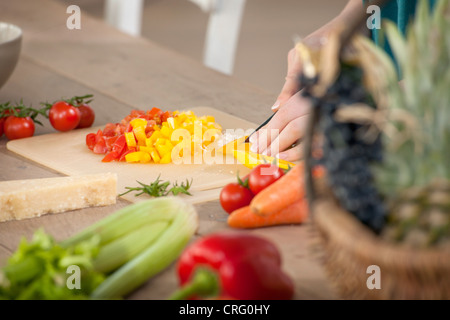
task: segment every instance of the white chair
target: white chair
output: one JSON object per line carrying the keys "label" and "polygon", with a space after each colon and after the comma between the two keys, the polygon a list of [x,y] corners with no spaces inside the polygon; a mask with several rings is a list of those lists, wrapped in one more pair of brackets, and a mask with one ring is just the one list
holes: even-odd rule
{"label": "white chair", "polygon": [[[205,13],[209,13],[209,17],[206,35],[203,58],[203,62],[206,66],[226,74],[231,75],[233,70],[240,28],[246,0],[189,0],[199,6]],[[122,31],[134,36],[138,36],[141,34],[144,0],[105,0],[105,20],[110,24]]]}
{"label": "white chair", "polygon": [[104,16],[106,21],[111,25],[124,32],[134,36],[138,36],[141,34],[142,22],[142,15],[144,3],[144,0],[105,0]]}

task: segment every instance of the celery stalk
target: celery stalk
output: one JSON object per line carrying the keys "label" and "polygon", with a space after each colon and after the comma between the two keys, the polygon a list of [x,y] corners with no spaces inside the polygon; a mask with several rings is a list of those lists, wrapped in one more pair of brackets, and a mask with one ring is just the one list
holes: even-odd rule
{"label": "celery stalk", "polygon": [[[0,269],[0,299],[95,299],[122,298],[175,261],[198,227],[198,216],[192,204],[175,197],[166,197],[162,198],[154,198],[129,205],[119,210],[60,243],[56,243],[52,237],[42,231],[36,232],[30,242],[24,240],[8,262],[5,268]],[[82,266],[81,291],[73,291],[67,288],[64,281],[60,283],[54,279],[65,279],[68,263]]]}
{"label": "celery stalk", "polygon": [[[156,198],[132,204],[121,209],[97,222],[71,237],[60,242],[60,246],[68,247],[97,235],[100,236],[100,245],[106,244],[125,235],[134,230],[139,228],[143,225],[153,223],[159,221],[171,221],[173,218],[173,204],[165,198]],[[153,214],[156,212],[162,212],[165,214]]]}
{"label": "celery stalk", "polygon": [[[150,246],[134,258],[115,271],[97,287],[91,295],[91,299],[113,299],[123,297],[144,283],[150,278],[158,273],[175,261],[198,228],[198,217],[193,206],[179,199],[170,197],[165,197],[166,201],[168,201],[174,206],[173,210],[174,218],[170,225],[158,239]],[[159,215],[163,215],[167,212],[160,211],[156,211],[152,214]]]}
{"label": "celery stalk", "polygon": [[165,221],[157,222],[151,224],[142,226],[142,227],[132,232],[101,247],[101,248],[93,263],[95,271],[104,273],[108,273],[116,269],[133,258],[149,246],[166,230],[169,225],[169,223]]}

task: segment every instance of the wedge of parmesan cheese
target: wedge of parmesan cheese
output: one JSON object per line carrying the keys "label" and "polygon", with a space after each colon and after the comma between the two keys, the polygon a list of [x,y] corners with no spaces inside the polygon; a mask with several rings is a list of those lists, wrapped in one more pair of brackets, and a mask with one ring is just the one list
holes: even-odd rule
{"label": "wedge of parmesan cheese", "polygon": [[0,221],[19,220],[30,218],[52,213],[57,213],[94,206],[104,206],[116,203],[117,195],[117,174],[113,173],[102,173],[95,174],[61,177],[34,179],[5,181],[0,181]]}

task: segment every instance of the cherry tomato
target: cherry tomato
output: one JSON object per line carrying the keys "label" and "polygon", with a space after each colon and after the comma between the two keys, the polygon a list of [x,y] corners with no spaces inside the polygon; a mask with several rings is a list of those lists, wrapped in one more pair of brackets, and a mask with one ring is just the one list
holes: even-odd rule
{"label": "cherry tomato", "polygon": [[261,164],[255,167],[250,173],[248,179],[249,188],[255,195],[280,178],[284,175],[284,171],[276,165],[267,163],[268,164]]}
{"label": "cherry tomato", "polygon": [[78,109],[64,101],[59,101],[54,103],[50,109],[49,114],[49,120],[51,124],[56,130],[64,132],[74,129],[78,126],[81,117],[80,112]]}
{"label": "cherry tomato", "polygon": [[6,119],[7,118],[4,117],[0,118],[0,137],[2,137],[4,132],[4,123]]}
{"label": "cherry tomato", "polygon": [[221,189],[220,198],[220,203],[222,207],[226,212],[230,214],[235,210],[245,206],[249,205],[254,196],[252,192],[246,187],[239,183],[229,183]]}
{"label": "cherry tomato", "polygon": [[77,106],[78,111],[79,109],[80,115],[80,120],[78,126],[75,128],[86,128],[91,127],[94,122],[95,118],[95,113],[93,109],[88,105],[83,103],[83,104]]}
{"label": "cherry tomato", "polygon": [[33,136],[35,129],[35,125],[33,120],[29,117],[22,117],[10,116],[5,119],[3,126],[4,128],[4,133],[9,140],[19,139]]}

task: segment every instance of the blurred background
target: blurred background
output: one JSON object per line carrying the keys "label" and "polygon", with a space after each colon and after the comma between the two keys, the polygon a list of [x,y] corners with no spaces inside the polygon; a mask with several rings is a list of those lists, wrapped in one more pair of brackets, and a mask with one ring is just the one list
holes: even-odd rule
{"label": "blurred background", "polygon": [[[247,0],[244,5],[233,65],[232,75],[241,80],[252,84],[274,94],[274,101],[284,82],[287,66],[287,53],[294,45],[294,36],[304,37],[337,15],[347,2],[346,0]],[[210,14],[191,0],[143,0],[142,24],[140,36],[144,37],[187,56],[197,61],[203,62],[203,53]],[[59,0],[69,5],[74,4],[79,6],[83,14],[88,14],[101,19],[105,19],[105,0]]]}

